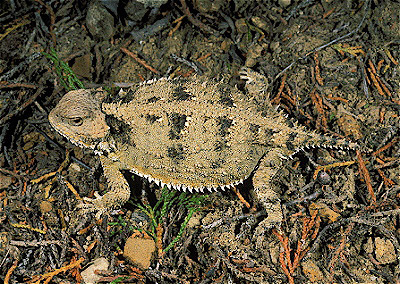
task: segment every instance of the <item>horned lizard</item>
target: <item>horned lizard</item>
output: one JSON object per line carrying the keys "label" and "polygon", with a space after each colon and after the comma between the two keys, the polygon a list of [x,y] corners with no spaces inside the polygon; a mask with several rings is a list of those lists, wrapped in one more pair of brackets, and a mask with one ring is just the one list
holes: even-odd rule
{"label": "horned lizard", "polygon": [[254,100],[267,92],[267,78],[249,69],[241,71],[242,78],[246,79],[246,93],[222,81],[210,80],[200,76],[191,78],[161,79],[145,82],[135,86],[113,98],[101,89],[76,90],[67,93],[49,115],[49,120],[54,129],[73,143],[79,146],[92,149],[98,154],[110,189],[105,195],[90,200],[90,207],[101,213],[114,206],[123,204],[129,199],[130,189],[120,170],[129,170],[139,176],[171,189],[186,191],[211,191],[224,190],[238,184],[251,177],[253,184],[255,197],[266,210],[269,216],[263,221],[264,227],[269,227],[282,220],[282,213],[278,194],[273,189],[272,180],[282,166],[283,160],[308,147],[354,148],[356,144],[317,134],[291,122],[267,100],[262,108]]}

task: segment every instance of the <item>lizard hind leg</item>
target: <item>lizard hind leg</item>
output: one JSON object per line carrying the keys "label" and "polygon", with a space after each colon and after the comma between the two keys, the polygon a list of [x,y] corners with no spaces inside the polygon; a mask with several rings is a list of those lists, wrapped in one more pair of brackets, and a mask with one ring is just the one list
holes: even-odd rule
{"label": "lizard hind leg", "polygon": [[260,223],[256,229],[256,235],[262,235],[264,231],[273,227],[279,226],[283,219],[283,214],[281,206],[281,202],[276,183],[273,182],[273,178],[276,177],[282,165],[280,149],[276,148],[272,148],[261,160],[258,169],[255,171],[252,179],[254,188],[254,196],[266,211],[267,217]]}

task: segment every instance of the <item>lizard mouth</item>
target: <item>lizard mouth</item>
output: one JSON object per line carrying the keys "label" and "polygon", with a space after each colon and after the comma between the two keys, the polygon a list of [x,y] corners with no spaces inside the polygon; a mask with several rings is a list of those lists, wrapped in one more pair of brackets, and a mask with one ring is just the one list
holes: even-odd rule
{"label": "lizard mouth", "polygon": [[95,141],[98,140],[102,140],[100,139],[88,139],[84,136],[80,135],[77,134],[73,135],[71,133],[64,131],[59,127],[56,126],[50,121],[51,126],[62,136],[64,137],[73,144],[79,147],[88,148],[94,150],[95,150],[96,146],[102,141]]}

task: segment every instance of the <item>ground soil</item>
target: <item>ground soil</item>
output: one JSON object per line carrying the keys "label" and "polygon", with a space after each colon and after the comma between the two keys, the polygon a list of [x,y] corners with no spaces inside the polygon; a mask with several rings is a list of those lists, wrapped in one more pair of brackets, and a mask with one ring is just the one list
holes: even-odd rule
{"label": "ground soil", "polygon": [[[109,269],[99,271],[103,284],[118,280],[129,283],[400,283],[400,228],[399,224],[400,172],[399,114],[400,106],[400,3],[396,1],[290,1],[198,0],[163,1],[145,1],[145,5],[135,1],[67,1],[16,0],[0,2],[0,279],[7,283],[82,283],[81,273],[95,260],[103,257]],[[287,161],[277,177],[285,218],[281,226],[256,235],[257,224],[265,218],[265,213],[251,194],[251,179],[237,187],[250,208],[233,192],[220,192],[209,194],[187,225],[180,240],[167,253],[160,253],[177,234],[188,213],[184,206],[175,205],[159,226],[160,240],[147,268],[124,255],[124,246],[130,236],[149,240],[138,229],[149,229],[150,219],[131,203],[139,202],[153,206],[161,196],[157,185],[128,174],[132,189],[132,201],[97,220],[93,215],[81,216],[77,210],[78,197],[93,196],[94,191],[104,192],[108,187],[94,154],[73,146],[50,127],[47,118],[48,113],[66,92],[54,65],[42,52],[49,53],[51,47],[87,87],[112,86],[168,76],[194,76],[198,74],[226,80],[241,87],[244,83],[239,76],[239,69],[246,66],[263,74],[270,80],[268,98],[292,120],[312,131],[357,142],[361,147],[359,151],[310,149]]]}

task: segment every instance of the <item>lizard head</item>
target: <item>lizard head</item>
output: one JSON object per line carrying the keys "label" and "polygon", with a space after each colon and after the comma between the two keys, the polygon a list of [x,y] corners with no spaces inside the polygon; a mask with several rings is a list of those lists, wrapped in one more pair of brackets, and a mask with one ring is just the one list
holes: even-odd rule
{"label": "lizard head", "polygon": [[55,108],[49,113],[49,121],[54,129],[73,143],[81,147],[94,149],[98,148],[99,143],[103,142],[109,132],[109,127],[106,122],[105,115],[101,110],[101,105],[105,92],[100,89],[81,89],[68,92],[59,102]]}

